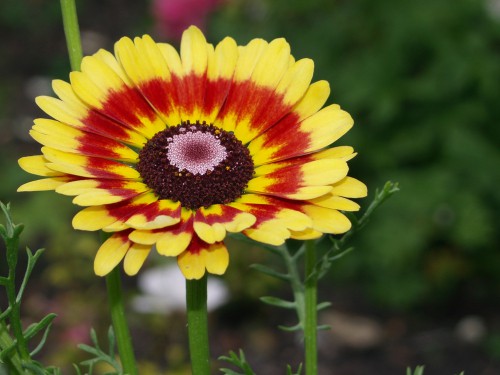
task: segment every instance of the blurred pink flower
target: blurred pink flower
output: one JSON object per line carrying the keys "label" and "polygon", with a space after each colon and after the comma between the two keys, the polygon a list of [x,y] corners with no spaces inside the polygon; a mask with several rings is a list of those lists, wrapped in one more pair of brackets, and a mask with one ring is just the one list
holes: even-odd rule
{"label": "blurred pink flower", "polygon": [[205,30],[206,20],[209,13],[222,3],[222,0],[154,0],[152,9],[156,24],[156,27],[161,36],[174,40],[180,40],[183,31],[191,25],[198,26],[201,30]]}

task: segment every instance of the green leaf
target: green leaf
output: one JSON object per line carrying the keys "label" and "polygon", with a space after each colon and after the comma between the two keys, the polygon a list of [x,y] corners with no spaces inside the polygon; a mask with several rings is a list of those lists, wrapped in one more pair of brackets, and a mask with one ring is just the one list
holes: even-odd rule
{"label": "green leaf", "polygon": [[1,321],[7,317],[10,313],[12,309],[11,305],[10,307],[9,305],[6,310],[0,314],[0,321]]}
{"label": "green leaf", "polygon": [[250,267],[260,272],[279,279],[283,281],[287,281],[291,280],[289,274],[287,274],[281,273],[272,269],[271,268],[261,264],[252,264]]}
{"label": "green leaf", "polygon": [[80,362],[80,365],[89,366],[89,375],[92,374],[93,366],[99,362],[103,362],[107,363],[115,369],[117,372],[112,374],[123,374],[123,371],[120,365],[115,358],[115,353],[114,349],[115,343],[115,335],[111,326],[108,330],[109,353],[105,353],[100,347],[98,341],[96,331],[92,328],[90,332],[90,337],[92,342],[94,346],[83,344],[79,344],[78,348],[90,354],[94,355],[94,357],[84,361]]}
{"label": "green leaf", "polygon": [[0,359],[3,363],[5,360],[5,359],[9,358],[14,350],[15,350],[17,343],[14,341],[12,344],[5,348],[0,352]]}
{"label": "green leaf", "polygon": [[331,306],[333,304],[330,302],[322,302],[317,305],[317,311],[318,311],[322,310]]}
{"label": "green leaf", "polygon": [[43,253],[45,249],[40,249],[35,252],[35,254],[33,254],[29,248],[25,248],[28,256],[28,260],[27,269],[25,273],[19,290],[16,297],[16,301],[19,305],[21,302],[21,300],[28,282],[30,276],[38,260]]}
{"label": "green leaf", "polygon": [[[30,352],[30,356],[32,357],[38,353],[43,347],[44,346],[50,330],[52,324],[52,320],[58,315],[54,314],[48,314],[44,319],[50,318],[50,320],[46,326],[44,332],[40,341],[36,348],[34,350]],[[42,320],[40,323],[44,322]]]}
{"label": "green leaf", "polygon": [[5,243],[6,242],[8,237],[7,236],[7,232],[5,227],[1,224],[0,225],[0,235],[3,239]]}
{"label": "green leaf", "polygon": [[300,375],[302,371],[302,363],[300,363],[298,369],[296,370],[298,371],[294,373],[293,374],[292,369],[290,365],[287,365],[287,375]]}
{"label": "green leaf", "polygon": [[289,332],[295,332],[303,329],[303,327],[302,323],[299,323],[293,326],[284,326],[282,325],[278,326],[278,328],[284,331]]}
{"label": "green leaf", "polygon": [[116,340],[114,331],[113,326],[110,326],[108,330],[108,344],[109,344],[108,348],[108,352],[110,357],[114,357],[115,355],[115,350]]}
{"label": "green leaf", "polygon": [[97,334],[94,328],[91,328],[90,335],[91,340],[95,347],[96,348],[100,350],[99,344],[98,341]]}
{"label": "green leaf", "polygon": [[226,368],[220,368],[220,372],[221,371],[224,373],[222,374],[229,375],[241,375],[241,373],[238,373],[230,369]]}
{"label": "green leaf", "polygon": [[417,366],[413,372],[410,367],[407,367],[406,371],[406,375],[423,375],[424,371],[424,366]]}
{"label": "green leaf", "polygon": [[12,217],[10,213],[10,204],[4,205],[0,200],[0,208],[3,212],[6,219],[6,226],[0,225],[1,229],[0,228],[0,233],[6,242],[9,242],[10,240],[19,238],[21,233],[24,228],[24,224],[13,224]]}
{"label": "green leaf", "polygon": [[217,359],[219,359],[230,363],[244,371],[244,373],[238,373],[230,369],[224,368],[219,369],[226,375],[255,375],[255,374],[246,360],[243,350],[239,349],[239,356],[231,350],[228,356],[222,356]]}
{"label": "green leaf", "polygon": [[277,297],[267,296],[262,296],[264,297],[260,297],[260,300],[265,303],[270,305],[279,307],[287,309],[295,309],[296,307],[296,302],[287,301]]}
{"label": "green leaf", "polygon": [[80,368],[75,364],[73,362],[73,368],[75,369],[76,375],[82,375]]}
{"label": "green leaf", "polygon": [[34,337],[37,333],[49,327],[53,320],[57,315],[58,314],[52,313],[51,313],[46,316],[38,323],[34,323],[29,326],[23,333],[23,334],[27,341]]}
{"label": "green leaf", "polygon": [[45,375],[45,372],[43,368],[38,363],[34,362],[27,362],[29,363],[24,363],[23,366],[24,367],[28,369],[33,373],[36,375]]}
{"label": "green leaf", "polygon": [[78,344],[77,347],[82,350],[91,354],[95,354],[93,355],[99,356],[101,352],[100,350],[86,344]]}

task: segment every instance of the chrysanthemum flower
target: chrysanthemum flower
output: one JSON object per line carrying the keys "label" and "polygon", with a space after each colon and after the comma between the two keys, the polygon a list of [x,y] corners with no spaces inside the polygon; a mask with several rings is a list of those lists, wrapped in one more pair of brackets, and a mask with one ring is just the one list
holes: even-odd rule
{"label": "chrysanthemum flower", "polygon": [[348,162],[355,154],[350,146],[328,147],[350,129],[354,123],[351,116],[337,105],[323,106],[329,95],[329,85],[326,81],[311,82],[314,66],[310,59],[295,60],[285,39],[276,39],[270,42],[255,38],[245,46],[238,46],[232,38],[225,38],[216,47],[207,43],[200,29],[191,27],[183,33],[179,55],[171,45],[155,42],[148,36],[133,39],[123,38],[115,44],[115,55],[103,50],[82,60],[81,70],[70,73],[70,83],[59,80],[52,82],[58,98],[39,96],[36,103],[53,119],[36,119],[30,135],[42,145],[42,155],[21,158],[18,163],[26,172],[45,177],[20,186],[19,191],[54,190],[58,193],[75,197],[73,203],[86,207],[73,218],[74,229],[113,232],[97,251],[94,266],[96,274],[105,275],[124,259],[124,271],[130,275],[137,274],[154,245],[159,254],[176,257],[181,270],[187,279],[199,279],[206,273],[223,274],[228,266],[229,254],[223,242],[227,232],[241,232],[254,240],[273,245],[280,245],[287,239],[315,239],[326,233],[338,234],[348,231],[352,224],[340,211],[356,211],[360,206],[349,199],[366,196],[366,186],[348,175]]}

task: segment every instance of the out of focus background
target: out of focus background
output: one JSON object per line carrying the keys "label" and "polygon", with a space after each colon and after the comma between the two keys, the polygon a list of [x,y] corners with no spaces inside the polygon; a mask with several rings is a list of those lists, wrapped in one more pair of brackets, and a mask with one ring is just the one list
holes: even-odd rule
{"label": "out of focus background", "polygon": [[[355,128],[337,143],[351,145],[360,153],[351,163],[351,175],[367,183],[371,195],[360,202],[365,209],[377,188],[387,180],[399,181],[402,191],[387,202],[352,243],[356,250],[337,262],[321,284],[320,299],[333,302],[332,308],[320,313],[320,322],[333,327],[320,335],[320,375],[403,374],[406,366],[426,365],[425,375],[457,374],[463,369],[467,375],[492,375],[500,372],[500,0],[424,0],[420,1],[372,0],[86,0],[77,2],[85,55],[102,48],[111,49],[118,37],[148,34],[177,46],[182,30],[192,23],[200,26],[213,44],[230,34],[242,45],[254,38],[286,37],[296,58],[309,57],[315,61],[315,80],[328,79],[332,88],[331,102],[338,103],[355,117]],[[70,218],[78,211],[69,198],[49,193],[15,193],[18,186],[32,178],[20,170],[16,160],[21,156],[39,154],[39,147],[27,134],[34,118],[43,115],[33,102],[36,95],[51,94],[50,80],[68,77],[69,67],[58,1],[47,0],[1,0],[0,11],[0,200],[11,203],[15,220],[26,224],[22,246],[47,249],[30,283],[23,308],[25,325],[51,311],[59,314],[40,361],[64,367],[64,373],[74,374],[71,364],[88,358],[75,344],[89,341],[89,327],[95,327],[104,344],[108,324],[104,280],[93,275],[92,260],[100,241],[98,234],[73,231]],[[301,358],[300,340],[292,334],[278,331],[277,324],[295,324],[294,316],[261,303],[257,297],[270,294],[290,298],[288,287],[249,268],[251,263],[279,264],[279,260],[265,250],[231,242],[231,264],[225,277],[213,279],[208,297],[214,300],[210,317],[213,358],[242,348],[257,374],[283,374],[287,362],[296,368]],[[125,278],[129,315],[142,374],[189,374],[183,307],[183,284],[167,259],[152,256],[140,277]],[[6,271],[5,262],[0,260],[0,271]]]}

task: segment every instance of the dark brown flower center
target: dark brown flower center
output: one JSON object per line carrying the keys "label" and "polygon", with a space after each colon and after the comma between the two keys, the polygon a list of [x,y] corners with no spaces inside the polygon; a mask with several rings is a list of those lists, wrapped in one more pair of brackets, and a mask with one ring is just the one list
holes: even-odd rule
{"label": "dark brown flower center", "polygon": [[158,133],[148,141],[140,152],[137,168],[143,180],[156,194],[161,199],[169,199],[175,201],[180,201],[183,207],[194,209],[205,207],[215,204],[224,204],[232,202],[243,194],[248,182],[253,177],[254,167],[252,159],[247,148],[231,133],[205,123],[197,123],[184,122],[177,126],[168,128]]}

